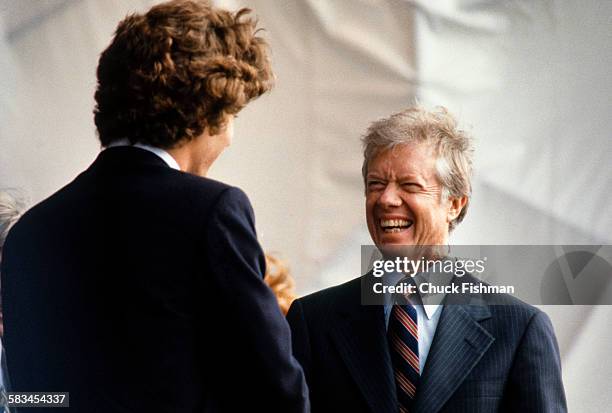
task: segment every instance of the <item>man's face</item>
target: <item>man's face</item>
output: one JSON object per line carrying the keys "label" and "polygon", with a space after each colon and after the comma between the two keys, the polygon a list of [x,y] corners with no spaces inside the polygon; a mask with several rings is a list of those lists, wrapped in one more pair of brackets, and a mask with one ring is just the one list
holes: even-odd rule
{"label": "man's face", "polygon": [[437,178],[435,169],[436,155],[431,145],[417,143],[400,145],[381,152],[369,162],[366,180],[366,215],[368,228],[372,239],[378,248],[393,245],[447,245],[449,220],[454,218],[448,200],[441,200],[442,187]]}

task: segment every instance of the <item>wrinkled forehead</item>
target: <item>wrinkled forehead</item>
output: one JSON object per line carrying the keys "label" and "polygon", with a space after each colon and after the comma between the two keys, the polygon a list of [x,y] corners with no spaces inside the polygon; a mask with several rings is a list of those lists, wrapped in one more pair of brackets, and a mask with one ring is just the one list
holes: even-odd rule
{"label": "wrinkled forehead", "polygon": [[387,173],[417,175],[430,175],[435,174],[438,155],[435,146],[428,142],[417,142],[413,143],[404,143],[387,147],[380,147],[376,149],[367,164],[368,173]]}

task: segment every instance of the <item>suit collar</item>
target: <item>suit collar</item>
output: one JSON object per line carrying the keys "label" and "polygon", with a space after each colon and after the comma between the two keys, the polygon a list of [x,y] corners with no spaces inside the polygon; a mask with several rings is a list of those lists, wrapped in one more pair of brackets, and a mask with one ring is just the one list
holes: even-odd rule
{"label": "suit collar", "polygon": [[142,149],[150,152],[154,154],[163,160],[167,165],[176,170],[181,170],[180,166],[174,158],[168,152],[161,148],[148,145],[140,143],[131,144],[128,139],[122,139],[115,141],[108,145],[107,149],[115,147],[129,147],[129,146]]}
{"label": "suit collar", "polygon": [[[492,334],[480,324],[491,317],[490,309],[480,294],[457,296],[447,295],[442,308],[440,318],[411,412],[416,413],[434,413],[440,410],[480,360],[495,340]],[[383,305],[361,305],[362,288],[367,290],[372,278],[367,274],[349,283],[346,295],[337,303],[339,311],[335,316],[339,318],[330,333],[339,351],[340,355],[369,405],[372,412],[398,412],[396,387],[387,341]],[[455,277],[452,282],[479,282],[469,275],[462,278]]]}
{"label": "suit collar", "polygon": [[397,398],[392,366],[387,344],[384,314],[382,305],[360,305],[361,278],[351,283],[345,300],[338,301],[339,311],[335,316],[339,318],[330,332],[331,338],[337,347],[340,355],[354,380],[369,405],[372,412],[381,413],[397,413]]}
{"label": "suit collar", "polygon": [[[417,389],[417,396],[411,411],[417,413],[434,413],[439,411],[465,379],[480,360],[495,340],[492,334],[482,326],[481,322],[490,318],[491,314],[489,309],[480,296],[473,296],[469,302],[476,302],[476,304],[465,304],[465,297],[460,298],[464,304],[455,302],[449,296],[444,305],[423,373]],[[463,282],[470,280],[464,278]]]}
{"label": "suit collar", "polygon": [[163,159],[151,152],[138,147],[128,146],[119,146],[105,149],[101,151],[89,169],[91,171],[102,169],[116,171],[130,169],[141,166],[150,167],[161,167],[171,169],[170,167]]}

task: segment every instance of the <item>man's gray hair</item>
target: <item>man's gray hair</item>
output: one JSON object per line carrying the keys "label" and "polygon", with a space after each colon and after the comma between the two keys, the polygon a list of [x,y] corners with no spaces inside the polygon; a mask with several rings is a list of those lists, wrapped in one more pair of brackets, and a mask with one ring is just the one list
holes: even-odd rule
{"label": "man's gray hair", "polygon": [[368,169],[368,163],[382,151],[404,144],[419,143],[425,143],[433,145],[437,154],[436,167],[437,176],[443,188],[442,194],[443,198],[466,196],[468,200],[461,212],[449,225],[450,232],[462,221],[466,214],[472,189],[471,182],[473,158],[473,147],[471,137],[464,131],[458,128],[457,122],[445,107],[438,107],[430,112],[418,104],[388,117],[376,121],[371,124],[362,140],[364,153],[364,159],[362,169],[363,178],[367,188],[366,180]]}
{"label": "man's gray hair", "polygon": [[0,251],[1,251],[10,229],[17,221],[21,216],[25,210],[25,203],[22,198],[8,191],[0,190]]}

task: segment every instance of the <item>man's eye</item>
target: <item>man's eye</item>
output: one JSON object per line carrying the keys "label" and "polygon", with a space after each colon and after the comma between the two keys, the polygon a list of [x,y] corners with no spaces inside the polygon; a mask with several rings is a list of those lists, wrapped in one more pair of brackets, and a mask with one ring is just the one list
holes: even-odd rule
{"label": "man's eye", "polygon": [[380,181],[368,181],[368,186],[370,189],[374,189],[384,187],[384,183]]}

